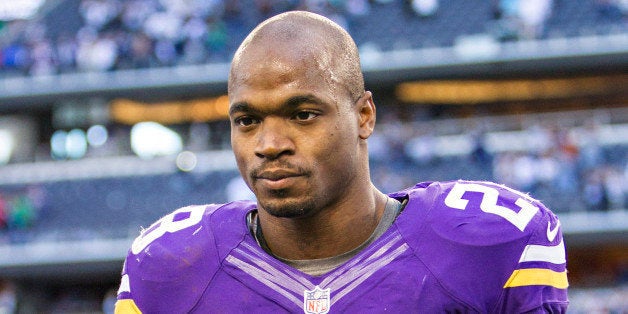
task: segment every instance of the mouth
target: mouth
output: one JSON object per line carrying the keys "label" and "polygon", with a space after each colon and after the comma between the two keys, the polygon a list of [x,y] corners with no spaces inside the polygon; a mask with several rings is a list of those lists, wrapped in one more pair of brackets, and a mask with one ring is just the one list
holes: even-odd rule
{"label": "mouth", "polygon": [[254,175],[253,178],[265,188],[274,190],[279,189],[284,189],[288,187],[294,183],[298,178],[303,176],[303,174],[297,172],[286,170],[278,169],[276,170],[266,170]]}

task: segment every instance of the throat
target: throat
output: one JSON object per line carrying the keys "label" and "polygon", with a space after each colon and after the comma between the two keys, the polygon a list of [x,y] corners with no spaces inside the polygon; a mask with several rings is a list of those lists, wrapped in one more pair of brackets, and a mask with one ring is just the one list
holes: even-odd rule
{"label": "throat", "polygon": [[[382,215],[374,229],[367,239],[352,248],[341,250],[337,248],[332,248],[337,253],[330,253],[330,248],[325,246],[333,246],[333,240],[315,240],[315,243],[308,243],[307,241],[287,242],[292,243],[294,256],[284,257],[274,253],[269,246],[264,236],[263,227],[260,222],[258,213],[255,211],[249,214],[248,221],[250,230],[260,247],[280,261],[313,276],[323,274],[336,268],[350,259],[376,240],[388,230],[403,207],[402,203],[392,198],[388,198]],[[357,224],[349,227],[354,230],[364,226]]]}

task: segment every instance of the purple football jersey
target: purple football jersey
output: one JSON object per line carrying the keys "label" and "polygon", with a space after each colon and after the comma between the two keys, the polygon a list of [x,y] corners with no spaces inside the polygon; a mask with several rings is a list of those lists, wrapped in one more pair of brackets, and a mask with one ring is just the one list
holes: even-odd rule
{"label": "purple football jersey", "polygon": [[559,220],[539,202],[526,195],[503,186],[485,182],[457,181],[422,183],[406,190],[390,194],[392,198],[409,200],[393,224],[383,235],[341,266],[321,276],[310,276],[277,260],[260,248],[247,226],[246,215],[257,207],[254,202],[236,202],[227,204],[184,207],[166,216],[144,231],[134,242],[125,263],[115,313],[321,313],[438,313],[445,312],[468,313],[564,313],[567,307],[567,283],[565,250]]}

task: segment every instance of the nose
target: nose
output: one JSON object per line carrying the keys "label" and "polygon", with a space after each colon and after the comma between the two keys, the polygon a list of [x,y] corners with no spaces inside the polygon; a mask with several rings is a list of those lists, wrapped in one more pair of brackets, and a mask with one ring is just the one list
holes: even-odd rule
{"label": "nose", "polygon": [[265,118],[261,126],[257,135],[257,140],[255,149],[255,153],[258,157],[272,160],[280,158],[281,156],[294,154],[295,148],[294,143],[290,135],[290,131],[289,126],[278,118]]}

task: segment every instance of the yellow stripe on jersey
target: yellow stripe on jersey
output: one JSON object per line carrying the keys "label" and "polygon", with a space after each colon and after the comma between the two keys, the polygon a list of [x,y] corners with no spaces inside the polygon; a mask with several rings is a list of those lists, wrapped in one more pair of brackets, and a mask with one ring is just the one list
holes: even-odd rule
{"label": "yellow stripe on jersey", "polygon": [[532,268],[528,269],[518,269],[513,272],[503,288],[527,286],[542,285],[551,286],[560,289],[566,289],[568,286],[567,271],[558,272],[547,269],[539,268]]}
{"label": "yellow stripe on jersey", "polygon": [[123,300],[118,300],[115,305],[115,309],[114,314],[142,314],[142,313],[132,299],[121,299]]}

